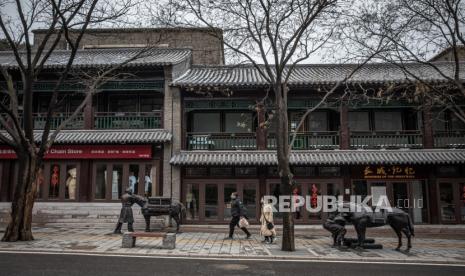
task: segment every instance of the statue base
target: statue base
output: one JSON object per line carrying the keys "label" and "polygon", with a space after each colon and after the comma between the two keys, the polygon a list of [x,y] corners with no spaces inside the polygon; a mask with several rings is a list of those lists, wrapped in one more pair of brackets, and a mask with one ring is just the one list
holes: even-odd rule
{"label": "statue base", "polygon": [[[384,247],[380,244],[376,244],[374,239],[368,238],[370,239],[365,239],[365,241],[363,245],[361,246],[360,247],[364,249],[381,249]],[[352,238],[344,238],[343,245],[348,247],[350,248],[354,248],[358,246],[358,239]]]}

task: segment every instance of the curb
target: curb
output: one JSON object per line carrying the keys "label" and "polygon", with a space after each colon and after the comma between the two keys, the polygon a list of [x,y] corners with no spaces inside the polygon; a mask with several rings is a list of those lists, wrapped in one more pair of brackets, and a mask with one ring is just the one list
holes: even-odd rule
{"label": "curb", "polygon": [[190,253],[171,255],[164,253],[143,254],[135,253],[102,252],[98,252],[81,250],[45,250],[47,251],[30,249],[26,250],[14,249],[0,249],[0,253],[10,253],[35,254],[39,253],[44,254],[55,254],[78,255],[112,256],[128,257],[163,258],[181,258],[204,259],[244,260],[281,261],[286,261],[333,262],[379,263],[388,264],[422,265],[446,265],[465,266],[465,261],[442,260],[428,259],[418,260],[402,259],[388,260],[380,258],[338,258],[316,257],[288,256],[240,256],[228,254],[212,254],[208,255],[202,254],[194,254]]}

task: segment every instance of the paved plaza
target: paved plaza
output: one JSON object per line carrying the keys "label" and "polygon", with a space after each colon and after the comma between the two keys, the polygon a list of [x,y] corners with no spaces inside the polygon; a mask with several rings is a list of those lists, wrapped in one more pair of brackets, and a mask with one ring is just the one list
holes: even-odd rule
{"label": "paved plaza", "polygon": [[69,253],[80,253],[153,256],[192,257],[230,258],[251,258],[333,260],[388,262],[437,263],[458,263],[465,264],[465,239],[413,238],[413,248],[409,253],[394,251],[398,239],[388,236],[376,237],[376,242],[381,244],[385,247],[380,250],[361,250],[332,248],[329,236],[322,235],[296,234],[296,252],[284,252],[280,250],[280,238],[273,244],[263,244],[260,236],[255,234],[248,241],[241,232],[234,240],[224,240],[226,233],[184,232],[177,235],[176,247],[174,250],[160,249],[161,243],[161,238],[138,238],[136,248],[121,248],[122,236],[113,234],[109,229],[89,229],[77,228],[73,229],[61,227],[47,228],[34,228],[35,241],[10,243],[0,242],[0,251],[56,252]]}

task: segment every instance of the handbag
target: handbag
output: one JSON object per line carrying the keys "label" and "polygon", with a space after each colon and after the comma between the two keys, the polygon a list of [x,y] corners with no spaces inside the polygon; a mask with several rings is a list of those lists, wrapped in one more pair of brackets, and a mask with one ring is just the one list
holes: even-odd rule
{"label": "handbag", "polygon": [[272,230],[274,227],[273,223],[268,221],[265,217],[264,217],[266,224],[266,226],[268,230]]}
{"label": "handbag", "polygon": [[239,221],[239,227],[241,228],[248,227],[249,225],[249,223],[245,217],[241,217]]}

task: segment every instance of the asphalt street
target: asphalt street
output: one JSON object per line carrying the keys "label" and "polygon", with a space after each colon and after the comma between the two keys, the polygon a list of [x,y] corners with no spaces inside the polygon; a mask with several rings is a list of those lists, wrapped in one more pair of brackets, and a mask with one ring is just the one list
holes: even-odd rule
{"label": "asphalt street", "polygon": [[80,255],[9,253],[0,253],[0,275],[77,275],[81,276],[88,275],[108,276],[127,275],[223,275],[320,275],[375,275],[379,276],[386,275],[437,275],[441,274],[449,276],[458,275],[465,275],[465,267],[443,265],[439,266],[396,264],[348,263],[296,261],[298,262],[271,260],[234,260],[222,259],[216,260],[179,258],[157,258],[110,256]]}

